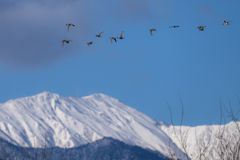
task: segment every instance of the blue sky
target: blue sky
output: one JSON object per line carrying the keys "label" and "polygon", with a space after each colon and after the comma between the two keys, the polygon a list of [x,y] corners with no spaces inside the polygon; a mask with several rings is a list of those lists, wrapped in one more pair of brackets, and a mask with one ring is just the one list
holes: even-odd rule
{"label": "blue sky", "polygon": [[[113,97],[155,119],[170,123],[170,114],[166,102],[171,106],[175,124],[179,124],[181,119],[181,105],[178,94],[181,96],[184,106],[184,125],[191,125],[218,124],[220,117],[219,98],[228,107],[230,98],[232,107],[235,112],[240,108],[236,95],[240,95],[240,76],[239,72],[240,66],[240,33],[239,29],[240,1],[236,0],[205,0],[201,1],[179,0],[123,0],[119,1],[105,0],[101,1],[93,0],[86,1],[80,0],[44,0],[40,2],[27,0],[20,1],[0,1],[0,33],[1,37],[0,44],[0,103],[4,103],[8,100],[37,94],[46,91],[52,92],[64,96],[81,97],[96,93],[103,93]],[[111,44],[109,37],[118,37],[122,31],[125,38]],[[63,39],[69,39],[73,41],[63,47],[61,43]],[[73,23],[76,27],[71,27],[68,33],[66,23]],[[199,31],[196,27],[202,25],[206,25],[205,31]],[[224,20],[232,21],[229,26],[222,25]],[[157,31],[151,36],[149,30],[154,27]],[[101,39],[94,36],[104,30]],[[179,25],[179,28],[168,28],[173,25]],[[89,41],[94,41],[91,46],[86,45]],[[231,121],[226,116],[226,122]]]}

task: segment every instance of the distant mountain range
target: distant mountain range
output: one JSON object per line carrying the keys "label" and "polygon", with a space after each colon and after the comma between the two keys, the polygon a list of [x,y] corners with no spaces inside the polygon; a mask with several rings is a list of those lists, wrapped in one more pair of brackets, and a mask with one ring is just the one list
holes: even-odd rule
{"label": "distant mountain range", "polygon": [[[106,141],[113,141],[120,144],[121,141],[129,145],[136,146],[157,151],[167,156],[169,152],[173,152],[179,157],[183,157],[184,154],[177,137],[183,133],[188,132],[187,144],[189,153],[196,157],[196,149],[197,145],[195,135],[205,137],[202,141],[207,142],[208,137],[212,136],[213,129],[210,126],[184,127],[174,127],[161,121],[155,120],[140,112],[122,103],[118,100],[103,94],[96,94],[80,98],[68,97],[63,97],[53,93],[44,92],[37,95],[13,100],[0,105],[0,137],[12,144],[23,147],[32,147],[43,148],[46,142],[47,148],[55,146],[54,154],[58,147],[65,148],[74,148],[88,144],[89,145],[93,144],[102,138]],[[234,124],[230,123],[225,127],[230,132],[234,131]],[[68,156],[69,149],[63,150]],[[95,149],[88,152],[94,155]],[[116,140],[106,138],[103,137],[111,137]],[[216,130],[220,126],[215,126]],[[135,155],[135,152],[130,154]],[[59,156],[62,155],[58,152]],[[108,152],[106,151],[103,155]],[[113,153],[114,155],[118,153]]]}
{"label": "distant mountain range", "polygon": [[112,138],[104,138],[88,144],[77,147],[71,148],[58,148],[60,147],[47,148],[46,150],[38,148],[35,151],[35,148],[26,148],[14,145],[0,138],[0,146],[2,146],[0,154],[0,159],[7,159],[11,160],[15,159],[22,160],[35,160],[37,159],[42,160],[46,159],[53,160],[69,160],[71,157],[71,160],[164,160],[164,155],[158,152],[145,149],[141,148],[142,147],[128,145],[118,140]]}

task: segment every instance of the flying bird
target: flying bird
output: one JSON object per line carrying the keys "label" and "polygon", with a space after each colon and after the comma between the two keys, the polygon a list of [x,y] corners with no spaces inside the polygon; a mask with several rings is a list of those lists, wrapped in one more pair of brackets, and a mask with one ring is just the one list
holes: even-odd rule
{"label": "flying bird", "polygon": [[89,47],[93,42],[92,41],[87,43]]}
{"label": "flying bird", "polygon": [[176,28],[181,26],[171,26],[168,28]]}
{"label": "flying bird", "polygon": [[64,46],[64,42],[68,44],[70,41],[73,41],[71,40],[62,40],[62,46]]}
{"label": "flying bird", "polygon": [[117,41],[115,37],[110,37],[111,41],[112,44],[112,40],[115,40],[116,43]]}
{"label": "flying bird", "polygon": [[152,35],[152,31],[156,31],[156,29],[149,29],[150,31],[151,36]]}
{"label": "flying bird", "polygon": [[122,37],[122,35],[124,31],[122,31],[119,38],[118,36],[117,39],[124,39],[124,37]]}
{"label": "flying bird", "polygon": [[70,27],[70,26],[74,26],[75,28],[75,25],[73,24],[66,24],[68,27],[68,32]]}
{"label": "flying bird", "polygon": [[100,34],[95,36],[97,37],[102,37],[101,34],[105,31],[103,31],[99,33]]}
{"label": "flying bird", "polygon": [[231,21],[224,21],[223,25],[229,25],[229,22],[233,22]]}
{"label": "flying bird", "polygon": [[204,28],[207,26],[198,26],[197,29],[198,27],[199,31],[204,31]]}

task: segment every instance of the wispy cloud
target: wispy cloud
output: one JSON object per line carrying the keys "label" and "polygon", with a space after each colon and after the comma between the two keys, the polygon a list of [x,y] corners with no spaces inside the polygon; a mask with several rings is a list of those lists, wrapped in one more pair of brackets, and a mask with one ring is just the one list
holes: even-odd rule
{"label": "wispy cloud", "polygon": [[[116,20],[117,23],[130,23],[134,22],[143,23],[149,20],[153,12],[150,1],[144,0],[123,0],[115,2],[107,0],[100,2],[94,0],[82,1],[71,0],[71,1],[58,0],[28,1],[30,0],[20,1],[11,0],[13,1],[0,1],[0,22],[1,20],[0,33],[1,37],[0,44],[0,62],[4,63],[7,66],[19,68],[37,68],[43,65],[48,65],[55,61],[72,55],[81,53],[89,38],[89,35],[94,35],[99,31],[98,27],[99,27],[98,23],[109,21]],[[73,42],[62,47],[61,42],[62,39],[71,39]],[[72,27],[68,33],[67,30],[66,23],[74,23],[77,27]]]}
{"label": "wispy cloud", "polygon": [[[26,1],[25,3],[19,3],[7,9],[2,11],[0,18],[4,25],[1,25],[0,30],[1,37],[0,44],[1,44],[0,51],[0,60],[6,64],[10,64],[11,66],[30,67],[38,67],[44,64],[46,65],[57,59],[75,54],[80,50],[80,45],[71,45],[71,48],[66,45],[65,47],[62,47],[61,42],[62,39],[72,39],[76,38],[77,34],[84,38],[87,29],[91,30],[91,24],[81,22],[86,22],[85,17],[78,14],[78,19],[71,8],[77,9],[72,5],[64,5],[64,4],[52,7],[51,5],[45,5],[41,3],[31,2]],[[66,23],[72,22],[73,20],[76,24],[76,26],[80,27],[81,24],[81,30],[75,30],[73,29],[68,33]],[[81,39],[77,39],[77,41],[81,43]]]}

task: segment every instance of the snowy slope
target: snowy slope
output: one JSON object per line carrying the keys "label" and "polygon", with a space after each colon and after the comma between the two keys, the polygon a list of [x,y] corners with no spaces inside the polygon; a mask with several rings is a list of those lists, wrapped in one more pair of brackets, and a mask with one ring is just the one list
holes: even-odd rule
{"label": "snowy slope", "polygon": [[[118,100],[103,94],[96,94],[80,98],[68,97],[64,97],[48,92],[44,92],[34,96],[12,100],[0,105],[0,136],[11,143],[22,146],[35,147],[43,147],[45,140],[45,132],[48,146],[70,147],[74,147],[98,140],[104,137],[112,137],[128,144],[135,145],[160,151],[162,153],[167,153],[165,142],[170,142],[171,146],[174,145],[168,135],[160,128],[169,126],[160,121],[155,120],[136,110],[130,107],[125,105]],[[177,149],[174,151],[181,155],[181,150]]]}
{"label": "snowy slope", "polygon": [[53,93],[43,92],[43,93],[33,96],[12,100],[0,105],[0,137],[16,145],[28,147],[44,147],[46,137],[48,147],[55,145],[56,146],[70,148],[93,142],[104,137],[111,137],[132,145],[136,145],[158,151],[166,155],[173,151],[179,158],[184,159],[182,154],[184,150],[179,142],[180,137],[186,135],[186,150],[192,159],[197,159],[201,151],[198,149],[207,145],[207,149],[204,153],[208,153],[216,157],[211,159],[218,159],[215,152],[219,144],[218,137],[224,136],[226,141],[237,141],[239,137],[239,133],[236,129],[236,123],[232,122],[226,125],[200,126],[195,127],[181,126],[183,127],[169,125],[153,119],[142,113],[122,103],[118,100],[103,94],[96,94],[80,98],[68,97],[63,97]]}
{"label": "snowy slope", "polygon": [[162,126],[162,130],[166,133],[177,146],[184,151],[181,144],[181,137],[186,146],[186,150],[191,159],[202,159],[198,157],[202,157],[204,159],[210,159],[214,160],[227,159],[237,159],[235,153],[239,153],[240,139],[240,122],[231,122],[225,125],[206,125],[193,127],[187,126],[181,126],[183,127],[177,126]]}

